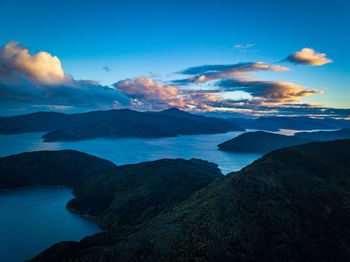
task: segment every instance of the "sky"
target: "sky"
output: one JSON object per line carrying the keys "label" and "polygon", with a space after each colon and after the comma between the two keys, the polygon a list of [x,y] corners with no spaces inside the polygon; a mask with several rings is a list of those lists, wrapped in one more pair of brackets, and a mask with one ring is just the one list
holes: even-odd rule
{"label": "sky", "polygon": [[54,0],[50,1],[0,0],[0,103],[0,115],[14,115],[38,111],[80,112],[99,109],[128,108],[139,110],[161,110],[172,107],[194,112],[236,117],[281,116],[299,116],[350,118],[350,33],[350,1],[344,0],[326,1],[277,0],[225,1],[221,0],[211,1],[103,1]]}

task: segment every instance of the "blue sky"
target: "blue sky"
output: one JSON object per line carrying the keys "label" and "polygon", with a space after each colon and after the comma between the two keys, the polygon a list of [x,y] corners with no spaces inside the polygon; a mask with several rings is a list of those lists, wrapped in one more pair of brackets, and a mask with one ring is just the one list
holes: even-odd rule
{"label": "blue sky", "polygon": [[[338,108],[350,108],[350,68],[349,63],[350,29],[350,1],[329,1],[167,1],[37,1],[1,0],[0,8],[0,46],[4,46],[10,41],[18,41],[20,45],[28,48],[31,55],[43,51],[59,58],[65,74],[73,76],[74,80],[93,80],[104,86],[128,79],[144,76],[165,85],[170,80],[183,77],[175,73],[190,67],[212,64],[217,65],[247,62],[262,62],[267,64],[289,67],[289,71],[283,72],[260,71],[254,73],[254,79],[265,81],[286,81],[305,87],[309,90],[321,90],[325,93],[301,98],[300,102]],[[318,66],[281,62],[286,57],[299,51],[305,48],[312,48],[316,52],[325,53],[333,62]],[[233,46],[251,44],[249,48],[238,48]],[[206,88],[216,83],[207,82]],[[231,97],[237,99],[237,94]],[[107,66],[109,71],[103,70]]]}

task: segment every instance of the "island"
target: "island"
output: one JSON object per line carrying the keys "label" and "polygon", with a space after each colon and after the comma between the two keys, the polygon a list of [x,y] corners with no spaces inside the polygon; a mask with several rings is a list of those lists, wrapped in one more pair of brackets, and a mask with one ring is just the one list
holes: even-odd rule
{"label": "island", "polygon": [[218,148],[221,150],[230,152],[249,153],[267,153],[271,151],[285,147],[303,144],[313,141],[311,140],[293,136],[289,136],[260,131],[250,132],[244,133],[238,136],[218,145]]}
{"label": "island", "polygon": [[47,132],[43,137],[45,142],[66,141],[73,141],[105,137],[135,137],[150,138],[171,137],[179,135],[206,134],[224,133],[230,131],[245,131],[241,127],[219,118],[201,116],[188,113],[175,108],[171,108],[158,112],[141,112],[129,109],[125,109],[102,111],[93,111],[84,113],[68,114],[53,112],[40,112],[24,115],[9,117],[0,117],[0,134],[16,134],[28,132]]}
{"label": "island", "polygon": [[291,136],[284,135],[278,134],[262,131],[250,132],[244,133],[233,138],[218,145],[219,150],[230,152],[247,153],[267,153],[272,151],[278,149],[290,146],[298,145],[316,141],[329,141],[341,139],[350,139],[350,129],[342,129],[340,130],[326,131],[302,132],[298,132]]}

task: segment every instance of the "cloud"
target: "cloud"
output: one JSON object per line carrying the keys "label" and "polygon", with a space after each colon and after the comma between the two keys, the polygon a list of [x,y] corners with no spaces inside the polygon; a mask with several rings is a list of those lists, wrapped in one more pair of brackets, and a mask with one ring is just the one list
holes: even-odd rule
{"label": "cloud", "polygon": [[18,46],[18,42],[10,42],[4,46],[0,50],[0,75],[1,79],[6,79],[11,80],[12,77],[16,78],[18,74],[33,81],[34,82],[42,84],[57,84],[65,81],[66,77],[61,66],[61,62],[56,56],[52,56],[46,52],[40,52],[34,55],[29,55],[29,49],[25,47]]}
{"label": "cloud", "polygon": [[185,85],[191,83],[201,83],[213,80],[230,77],[237,77],[241,76],[246,73],[258,71],[265,71],[284,72],[290,69],[287,67],[276,65],[271,65],[261,62],[255,62],[257,63],[249,62],[244,63],[233,64],[223,65],[206,65],[187,68],[179,73],[186,75],[191,75],[186,79],[173,80],[172,83],[178,85]]}
{"label": "cloud", "polygon": [[0,107],[8,106],[9,102],[13,104],[21,103],[21,107],[30,107],[36,104],[51,106],[60,108],[81,107],[102,107],[109,108],[129,104],[130,99],[116,90],[107,86],[102,86],[98,82],[90,80],[74,80],[71,76],[64,73],[60,60],[56,57],[46,52],[40,52],[33,55],[29,53],[29,49],[18,44],[18,42],[11,42],[0,48]]}
{"label": "cloud", "polygon": [[220,97],[217,93],[221,92],[218,90],[199,90],[183,89],[176,86],[164,85],[151,79],[144,77],[140,77],[135,79],[128,79],[120,81],[112,85],[118,90],[128,96],[132,99],[132,107],[137,109],[148,110],[160,110],[172,107],[177,107],[186,110],[210,110],[209,106],[207,106],[207,102],[211,101],[212,102],[217,101]]}
{"label": "cloud", "polygon": [[315,90],[308,91],[305,87],[292,83],[280,81],[266,81],[256,80],[248,78],[242,79],[235,79],[223,80],[218,83],[218,86],[226,89],[235,91],[239,90],[244,91],[255,97],[261,98],[267,101],[277,103],[282,103],[299,102],[301,97],[309,97],[315,94],[321,94],[325,92],[321,91]]}
{"label": "cloud", "polygon": [[[264,104],[267,111],[276,113],[278,111],[268,109],[272,105],[276,106],[285,103],[289,104],[299,102],[305,97],[309,97],[315,94],[322,94],[324,91],[314,90],[309,90],[305,87],[293,83],[282,81],[272,81],[258,80],[246,77],[246,74],[252,73],[258,71],[264,71],[283,72],[289,70],[287,67],[272,65],[260,62],[255,63],[251,62],[226,65],[206,65],[188,68],[179,73],[189,75],[188,79],[171,80],[172,85],[166,85],[144,77],[123,80],[118,82],[113,85],[118,91],[124,93],[132,99],[133,107],[152,109],[150,110],[163,109],[173,105],[184,110],[201,111],[209,111],[224,110],[233,111],[232,106],[227,109],[226,105],[241,105],[229,99],[230,95],[226,93],[233,93],[239,91],[244,92],[242,97],[249,96],[255,104],[259,102],[259,106],[255,106],[256,113],[247,108],[238,107],[237,110],[244,113],[248,112],[251,114],[264,114],[257,109]],[[186,86],[190,83],[197,84],[212,80],[216,80],[210,89],[204,89],[200,86],[194,86],[190,89]]]}
{"label": "cloud", "polygon": [[153,72],[154,71],[149,71],[149,73],[148,73],[151,78],[158,78],[162,76],[158,74]]}
{"label": "cloud", "polygon": [[213,65],[206,65],[188,68],[180,72],[182,74],[188,75],[192,75],[203,74],[211,72],[227,72],[225,73],[234,72],[245,72],[261,70],[272,71],[285,71],[289,70],[289,68],[281,66],[269,65],[265,63],[261,62],[255,62],[257,63],[249,62],[245,62],[243,63],[231,64],[221,65],[223,64]]}
{"label": "cloud", "polygon": [[181,108],[186,106],[184,102],[178,95],[180,95],[178,87],[168,85],[164,85],[153,80],[149,78],[143,76],[135,79],[128,79],[119,81],[112,85],[114,88],[128,96],[131,100],[132,105],[134,108],[146,110],[154,110],[167,108],[170,106],[177,106]]}
{"label": "cloud", "polygon": [[140,77],[135,79],[128,79],[119,81],[113,85],[116,89],[134,97],[141,97],[146,99],[153,98],[158,98],[164,100],[174,98],[178,95],[178,87],[171,86],[167,85],[163,85],[151,79],[144,77]]}
{"label": "cloud", "polygon": [[[255,103],[259,102],[259,108],[263,102],[266,105],[276,105],[286,103],[293,103],[300,102],[302,98],[312,96],[315,94],[322,94],[324,91],[314,90],[309,90],[305,87],[292,83],[284,81],[272,81],[258,80],[246,76],[259,71],[286,72],[290,68],[277,65],[271,65],[261,62],[247,62],[245,63],[232,64],[224,65],[220,64],[216,65],[207,65],[192,67],[186,69],[180,72],[180,74],[190,75],[185,79],[180,79],[174,80],[170,83],[180,85],[181,92],[186,93],[194,100],[198,110],[208,108],[212,111],[217,110],[221,111],[225,109],[227,105],[242,105],[239,103],[232,103],[229,98],[231,96],[225,94],[240,91],[242,92],[244,98],[246,93]],[[190,84],[197,84],[206,82],[216,80],[210,85],[216,88],[213,90],[208,90],[209,95],[198,95],[194,90],[190,92],[183,88]],[[241,112],[253,114],[249,108],[243,108],[241,107],[236,109]],[[255,110],[262,114],[256,106]],[[232,106],[227,110],[232,111]],[[266,108],[264,110],[271,110]],[[273,112],[276,113],[275,109]]]}
{"label": "cloud", "polygon": [[234,48],[242,49],[246,49],[252,47],[256,46],[254,45],[256,44],[236,44],[235,43]]}
{"label": "cloud", "polygon": [[107,71],[105,72],[110,72],[110,68],[108,66],[104,66],[103,68],[102,66],[102,70]]}
{"label": "cloud", "polygon": [[[288,67],[267,64],[262,62],[250,62],[234,64],[203,65],[188,68],[179,73],[187,76],[187,78],[174,80],[167,84],[143,76],[138,78],[121,80],[111,86],[102,86],[98,82],[90,80],[77,80],[64,72],[59,58],[46,52],[31,54],[29,49],[20,45],[16,42],[11,42],[0,48],[0,112],[11,110],[26,110],[30,108],[35,111],[44,108],[54,110],[72,110],[78,108],[92,109],[101,108],[116,108],[127,107],[140,110],[160,110],[172,107],[177,107],[184,110],[204,112],[210,111],[221,112],[232,112],[252,116],[286,115],[329,116],[343,118],[349,118],[349,109],[339,109],[329,108],[318,105],[301,103],[302,98],[323,93],[323,91],[315,90],[309,90],[303,86],[283,81],[268,81],[251,78],[250,75],[259,71],[282,72],[289,71]],[[324,54],[318,54],[313,51],[313,55],[321,59],[327,59]],[[212,80],[209,85],[198,85]],[[103,70],[108,71],[109,67],[104,67]],[[239,97],[235,101],[232,97]],[[231,93],[237,95],[231,97]]]}
{"label": "cloud", "polygon": [[298,64],[300,64],[318,66],[333,62],[331,59],[327,58],[325,53],[321,53],[317,52],[313,49],[309,48],[304,48],[300,51],[295,53],[288,56],[285,60]]}
{"label": "cloud", "polygon": [[346,119],[350,119],[350,109],[331,108],[320,105],[304,103],[283,104],[267,102],[261,99],[251,98],[253,99],[233,100],[226,100],[215,103],[209,103],[209,106],[215,108],[215,112],[224,112],[235,113],[239,115],[243,115],[256,117],[263,116],[304,116],[318,118],[326,118],[328,117],[333,118]]}

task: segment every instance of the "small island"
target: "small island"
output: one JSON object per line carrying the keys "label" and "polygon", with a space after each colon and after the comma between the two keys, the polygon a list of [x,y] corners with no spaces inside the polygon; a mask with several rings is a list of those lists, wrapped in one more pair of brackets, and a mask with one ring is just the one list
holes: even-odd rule
{"label": "small island", "polygon": [[218,145],[218,148],[221,150],[230,152],[251,153],[266,153],[278,149],[285,147],[303,144],[313,141],[312,140],[291,136],[277,134],[261,131],[251,132],[244,133],[234,138],[223,143]]}
{"label": "small island", "polygon": [[304,132],[298,132],[293,135],[295,136],[290,136],[261,131],[251,132],[244,133],[238,136],[218,145],[219,150],[230,152],[249,153],[266,153],[282,148],[297,145],[299,145],[315,141],[329,141],[341,139],[350,139],[350,129],[340,129],[342,130],[328,131]]}

